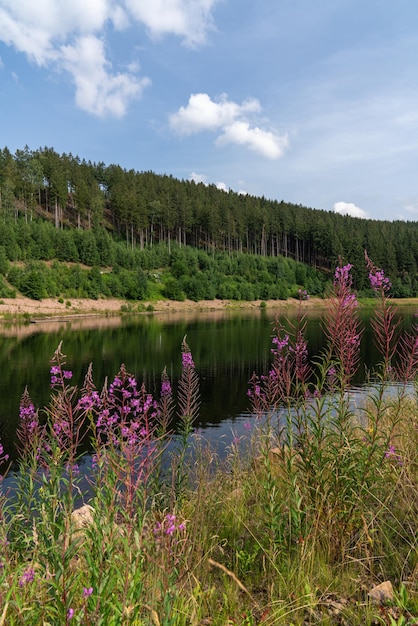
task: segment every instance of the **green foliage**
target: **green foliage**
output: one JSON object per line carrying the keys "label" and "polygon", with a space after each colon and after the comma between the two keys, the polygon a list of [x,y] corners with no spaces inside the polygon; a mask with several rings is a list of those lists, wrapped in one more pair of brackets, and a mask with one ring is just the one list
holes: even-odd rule
{"label": "green foliage", "polygon": [[44,298],[48,295],[45,273],[40,269],[31,269],[28,271],[23,273],[19,282],[19,289],[23,295],[36,300],[40,300]]}
{"label": "green foliage", "polygon": [[[53,259],[105,267],[116,266],[133,271],[139,266],[146,270],[171,267],[174,278],[179,279],[197,272],[210,273],[218,272],[225,277],[239,275],[254,288],[258,281],[260,288],[254,297],[286,298],[284,290],[269,290],[270,282],[287,285],[290,294],[296,286],[307,288],[315,296],[323,292],[323,278],[314,270],[319,267],[325,277],[338,258],[349,258],[354,265],[353,274],[357,291],[367,296],[367,273],[362,263],[364,247],[392,278],[395,296],[418,296],[417,272],[418,268],[418,224],[414,222],[383,222],[357,219],[293,204],[222,191],[215,188],[149,172],[128,171],[115,164],[92,163],[47,147],[32,152],[27,146],[13,155],[6,147],[0,151],[0,190],[2,202],[2,227],[0,231],[0,243],[11,261]],[[225,289],[235,297],[250,297],[241,293],[230,285]],[[294,268],[288,261],[298,262]],[[219,255],[214,264],[213,255]]]}
{"label": "green foliage", "polygon": [[133,271],[122,269],[117,272],[117,276],[120,287],[120,292],[122,297],[131,300],[141,300],[145,298],[147,291],[147,280],[143,270]]}
{"label": "green foliage", "polygon": [[59,230],[53,232],[55,243],[55,256],[59,261],[76,262],[80,260],[79,254],[74,238],[73,232],[68,230]]}
{"label": "green foliage", "polygon": [[183,301],[187,298],[184,292],[181,288],[178,281],[170,276],[165,279],[164,284],[163,290],[162,292],[163,296],[171,300],[179,301]]}
{"label": "green foliage", "polygon": [[6,251],[7,257],[10,261],[15,261],[19,260],[21,256],[21,251],[17,239],[17,227],[15,223],[10,219],[2,223],[0,230],[0,244],[4,249]]}
{"label": "green foliage", "polygon": [[87,231],[81,232],[77,231],[74,233],[75,243],[77,248],[80,261],[82,263],[89,266],[98,265],[100,262],[100,256],[97,247],[95,235],[92,231]]}
{"label": "green foliage", "polygon": [[6,276],[10,266],[4,246],[0,246],[0,273],[4,276]]}
{"label": "green foliage", "polygon": [[3,298],[12,298],[16,297],[16,290],[10,287],[5,283],[4,279],[1,275],[0,278],[0,297]]}
{"label": "green foliage", "polygon": [[211,283],[207,275],[201,273],[197,275],[183,277],[179,282],[181,289],[186,295],[186,297],[194,301],[207,300],[215,299],[216,295],[215,287]]}

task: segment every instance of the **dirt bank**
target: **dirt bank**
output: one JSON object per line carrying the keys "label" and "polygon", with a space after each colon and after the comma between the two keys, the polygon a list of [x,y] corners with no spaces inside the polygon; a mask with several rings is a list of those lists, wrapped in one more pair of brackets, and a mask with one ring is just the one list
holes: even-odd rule
{"label": "dirt bank", "polygon": [[[240,302],[225,300],[216,300],[195,302],[188,299],[182,302],[166,301],[131,303],[125,302],[119,299],[75,299],[68,301],[60,302],[56,299],[49,298],[38,301],[20,296],[15,298],[5,298],[0,301],[0,321],[9,321],[13,318],[22,318],[34,321],[47,318],[61,318],[85,316],[102,316],[117,315],[124,311],[138,312],[147,310],[149,304],[155,312],[174,311],[198,311],[219,310],[243,308],[250,308],[255,309],[260,308],[261,301],[245,302]],[[285,310],[289,308],[293,308],[298,305],[298,301],[291,299],[286,301],[267,301],[265,306],[279,310]],[[317,299],[313,299],[302,303],[305,308],[324,306],[324,301]]]}
{"label": "dirt bank", "polygon": [[[179,312],[220,311],[243,308],[248,309],[260,309],[261,304],[260,300],[249,302],[245,301],[239,302],[228,300],[195,301],[187,300],[180,302],[167,300],[150,302],[128,302],[118,299],[76,299],[60,302],[56,299],[50,298],[37,301],[21,296],[14,298],[5,298],[0,300],[0,322],[16,320],[35,321],[49,319],[73,319],[79,317],[103,317],[116,316],[123,312],[146,312],[149,306],[151,311],[159,312]],[[301,303],[295,299],[290,299],[285,301],[271,300],[265,302],[266,308],[282,312],[293,310],[301,304],[305,310],[317,310],[326,306],[326,300],[318,298],[311,298]],[[402,306],[418,306],[418,299],[412,299],[393,300],[394,304]]]}

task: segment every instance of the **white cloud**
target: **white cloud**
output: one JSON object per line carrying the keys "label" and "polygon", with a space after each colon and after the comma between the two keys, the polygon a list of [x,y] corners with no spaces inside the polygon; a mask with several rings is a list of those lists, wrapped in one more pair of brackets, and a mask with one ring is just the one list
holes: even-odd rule
{"label": "white cloud", "polygon": [[254,99],[250,99],[245,101],[240,105],[227,100],[227,96],[223,94],[218,102],[212,101],[208,94],[202,93],[190,95],[187,107],[182,106],[177,113],[172,114],[169,119],[171,128],[180,135],[189,135],[206,130],[216,130],[229,125],[239,116],[241,116],[248,112],[256,112],[260,110],[260,105],[258,101]]}
{"label": "white cloud", "polygon": [[43,27],[41,20],[37,26],[29,20],[27,21],[21,21],[10,14],[5,10],[0,8],[0,38],[6,45],[12,45],[20,52],[27,54],[30,60],[41,66],[46,64],[47,61],[53,58],[53,52],[48,31]]}
{"label": "white cloud", "polygon": [[218,102],[214,102],[206,93],[198,93],[190,96],[187,106],[183,106],[175,113],[170,116],[169,121],[171,129],[181,135],[189,135],[204,131],[222,131],[215,142],[218,146],[232,143],[245,146],[270,159],[276,159],[282,156],[288,144],[288,137],[275,134],[271,131],[263,130],[257,126],[251,127],[247,118],[249,114],[261,112],[261,107],[259,101],[255,99],[247,99],[241,105],[228,100],[226,94],[222,95]]}
{"label": "white cloud", "polygon": [[107,63],[105,58],[103,42],[92,35],[78,39],[75,45],[62,46],[61,50],[63,67],[72,75],[76,90],[76,103],[82,109],[101,117],[112,115],[119,118],[126,113],[127,104],[134,98],[140,97],[143,90],[150,82],[147,78],[139,79],[133,74],[111,74],[107,72]]}
{"label": "white cloud", "polygon": [[183,38],[185,44],[192,47],[206,42],[208,31],[214,28],[212,13],[212,9],[219,0],[125,0],[126,7],[135,18],[146,25],[152,37],[157,37],[167,34],[173,34]]}
{"label": "white cloud", "polygon": [[[207,186],[210,184],[209,181],[208,176],[194,172],[192,172],[189,177],[189,180],[193,180],[196,183],[202,183]],[[228,192],[229,192],[229,188],[227,186],[225,182],[220,181],[215,183],[216,188],[223,191]]]}
{"label": "white cloud", "polygon": [[349,215],[353,217],[360,218],[368,218],[367,212],[357,206],[353,203],[348,203],[341,201],[335,203],[333,207],[334,208],[334,212],[343,215]]}
{"label": "white cloud", "polygon": [[216,145],[222,145],[230,143],[234,143],[239,145],[243,145],[269,159],[276,159],[282,156],[288,144],[288,138],[286,135],[281,137],[276,135],[269,131],[265,131],[257,127],[251,128],[248,122],[242,121],[237,121],[232,124],[224,128],[223,134],[218,137],[216,141]]}
{"label": "white cloud", "polygon": [[102,32],[107,21],[113,21],[116,29],[127,25],[126,15],[122,7],[116,5],[110,0],[50,0],[39,0],[35,3],[31,0],[0,0],[0,39],[28,56],[30,60],[38,65],[70,73],[75,87],[75,101],[79,108],[99,117],[111,116],[122,117],[133,99],[140,97],[145,86],[149,84],[149,79],[138,77],[133,70],[122,73],[116,72],[107,60],[104,42],[96,34]]}
{"label": "white cloud", "polygon": [[41,66],[60,59],[56,45],[74,35],[93,33],[102,30],[106,21],[111,19],[114,12],[108,0],[73,0],[69,2],[65,0],[19,0],[1,0],[0,17],[0,38],[8,45],[12,45],[19,51],[28,55],[30,59]]}
{"label": "white cloud", "polygon": [[196,184],[201,183],[207,184],[208,178],[207,176],[203,174],[199,174],[195,172],[192,172],[189,177],[189,180],[193,180]]}
{"label": "white cloud", "polygon": [[0,0],[0,40],[24,54],[35,64],[52,70],[69,72],[75,85],[75,99],[78,106],[89,113],[102,117],[109,115],[117,117],[123,116],[132,100],[141,97],[144,87],[151,83],[147,77],[138,77],[139,65],[130,64],[127,71],[119,72],[108,61],[103,39],[107,25],[111,23],[117,31],[131,26],[134,20],[146,26],[153,37],[170,33],[182,38],[187,45],[193,46],[205,42],[208,31],[213,27],[212,9],[218,0],[138,0],[49,0]]}

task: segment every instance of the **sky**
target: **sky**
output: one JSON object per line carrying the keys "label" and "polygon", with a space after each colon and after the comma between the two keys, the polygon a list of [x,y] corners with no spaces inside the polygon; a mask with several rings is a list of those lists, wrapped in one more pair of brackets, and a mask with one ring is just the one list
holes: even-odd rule
{"label": "sky", "polygon": [[215,185],[222,189],[370,219],[418,221],[418,0],[147,0],[0,0],[0,145],[14,152],[27,146],[33,150],[46,146],[95,162],[119,164],[124,168],[172,175],[177,178]]}

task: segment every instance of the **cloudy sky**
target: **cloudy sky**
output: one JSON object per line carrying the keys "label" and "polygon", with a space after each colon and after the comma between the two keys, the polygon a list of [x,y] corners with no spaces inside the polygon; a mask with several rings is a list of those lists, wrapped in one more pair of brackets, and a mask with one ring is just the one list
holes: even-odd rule
{"label": "cloudy sky", "polygon": [[0,146],[12,150],[47,146],[97,162],[114,163],[139,171],[150,170],[246,193],[322,209],[378,219],[418,220],[418,0],[162,0],[0,0]]}

